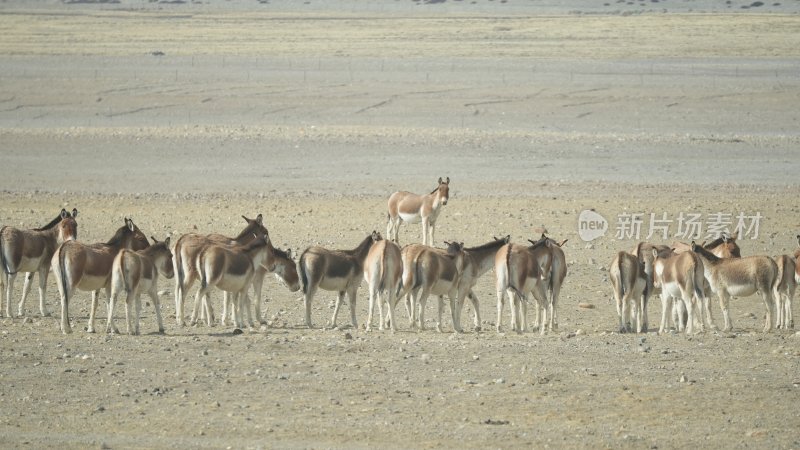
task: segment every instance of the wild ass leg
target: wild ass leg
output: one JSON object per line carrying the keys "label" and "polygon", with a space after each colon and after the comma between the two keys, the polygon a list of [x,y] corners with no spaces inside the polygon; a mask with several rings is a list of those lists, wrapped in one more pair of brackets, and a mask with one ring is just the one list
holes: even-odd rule
{"label": "wild ass leg", "polygon": [[89,322],[87,328],[87,332],[91,333],[95,333],[94,327],[94,323],[96,312],[99,294],[99,289],[91,292],[91,301]]}
{"label": "wild ass leg", "polygon": [[51,315],[47,308],[45,300],[46,296],[46,289],[50,267],[46,265],[40,268],[39,275],[39,285],[40,313],[42,317],[48,317]]}
{"label": "wild ass leg", "polygon": [[345,291],[339,291],[337,294],[337,298],[335,303],[334,310],[330,325],[330,328],[336,328],[337,317],[342,302],[343,302]]}
{"label": "wild ass leg", "polygon": [[6,317],[11,318],[15,317],[12,312],[11,304],[12,300],[13,285],[17,274],[16,273],[12,274],[6,274]]}
{"label": "wild ass leg", "polygon": [[113,334],[115,328],[114,321],[114,311],[117,301],[119,294],[119,290],[115,288],[112,291],[108,301],[106,333]]}
{"label": "wild ass leg", "polygon": [[[262,314],[261,306],[262,298],[262,291],[266,272],[259,265],[254,274],[252,284],[253,285],[254,297],[249,301],[253,303],[256,319],[259,324],[264,324],[267,322],[265,317]],[[253,325],[252,317],[250,315],[250,309],[248,305],[248,318],[250,322],[251,328]]]}
{"label": "wild ass leg", "polygon": [[723,331],[729,331],[732,329],[732,325],[731,321],[728,307],[729,303],[729,298],[727,292],[721,290],[718,295],[720,307],[722,311],[724,322],[724,326]]}
{"label": "wild ass leg", "polygon": [[141,307],[141,292],[137,290],[136,294],[134,298],[135,306],[135,316],[134,329],[135,335],[140,335],[140,328],[139,323],[140,325]]}
{"label": "wild ass leg", "polygon": [[666,327],[668,318],[667,313],[668,315],[668,310],[672,311],[671,304],[671,296],[667,293],[662,291],[661,298],[662,309],[662,313],[660,325],[659,330],[659,334],[664,334]]}
{"label": "wild ass leg", "polygon": [[497,311],[496,326],[496,330],[498,333],[501,332],[502,314],[504,302],[505,288],[498,288],[496,292],[497,300]]}
{"label": "wild ass leg", "polygon": [[480,313],[479,300],[476,294],[471,290],[469,291],[468,297],[470,300],[474,310],[474,331],[481,331],[481,322]]}
{"label": "wild ass leg", "polygon": [[[155,310],[156,317],[158,326],[158,332],[163,335],[165,331],[163,323],[160,305],[160,301],[157,290],[155,286],[148,292],[148,293],[153,303]],[[138,319],[137,321],[137,327],[138,325]]]}
{"label": "wild ass leg", "polygon": [[358,330],[356,314],[356,304],[358,284],[355,284],[355,286],[351,287],[348,292],[349,302],[351,317],[351,324],[354,329]]}
{"label": "wild ass leg", "polygon": [[304,293],[305,324],[309,329],[313,328],[311,320],[311,302],[315,293],[316,289],[312,283],[307,288],[305,295]]}
{"label": "wild ass leg", "polygon": [[[373,319],[373,315],[376,297],[380,297],[376,291],[378,290],[377,285],[373,286],[373,283],[370,283],[369,289],[368,312],[367,318],[366,320],[365,329],[367,332],[371,331],[371,327]],[[380,298],[378,298],[380,313],[379,326],[379,330],[383,330],[384,326],[383,321],[383,316],[381,303]]]}
{"label": "wild ass leg", "polygon": [[27,297],[29,293],[32,282],[32,279],[34,275],[34,272],[30,272],[25,274],[22,292],[22,297],[18,305],[18,316],[24,316],[25,314],[24,305]]}
{"label": "wild ass leg", "polygon": [[425,331],[425,323],[424,316],[427,299],[429,295],[430,290],[423,287],[419,293],[417,297],[415,294],[415,300],[413,300],[413,304],[418,308],[417,315],[417,325],[420,331]]}
{"label": "wild ass leg", "polygon": [[761,295],[765,305],[766,311],[765,323],[764,332],[768,332],[772,330],[773,325],[772,318],[772,312],[773,304],[776,299],[779,295],[775,292],[762,292]]}

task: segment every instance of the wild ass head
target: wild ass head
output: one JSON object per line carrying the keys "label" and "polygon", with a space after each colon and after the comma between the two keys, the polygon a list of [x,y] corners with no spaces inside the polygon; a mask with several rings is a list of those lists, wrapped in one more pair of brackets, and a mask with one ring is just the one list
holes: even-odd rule
{"label": "wild ass head", "polygon": [[438,197],[442,205],[446,205],[449,199],[449,184],[450,180],[448,176],[445,181],[440,177],[438,180],[438,184],[437,188],[432,191],[431,194],[436,194]]}
{"label": "wild ass head", "polygon": [[166,278],[171,279],[174,277],[173,256],[169,246],[170,242],[170,238],[169,236],[163,241],[158,241],[155,237],[151,236],[153,243],[149,248],[153,255],[153,259],[157,265],[157,270]]}
{"label": "wild ass head", "polygon": [[125,225],[119,228],[111,239],[105,244],[113,247],[130,249],[135,251],[142,250],[150,246],[147,238],[133,222],[132,219],[124,218]]}

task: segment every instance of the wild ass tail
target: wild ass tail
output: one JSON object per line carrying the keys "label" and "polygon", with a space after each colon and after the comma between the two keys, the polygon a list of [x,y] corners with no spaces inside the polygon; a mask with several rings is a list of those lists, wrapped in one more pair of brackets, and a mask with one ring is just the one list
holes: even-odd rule
{"label": "wild ass tail", "polygon": [[308,276],[305,269],[305,260],[306,252],[304,251],[298,260],[297,267],[297,271],[300,277],[300,285],[302,293],[306,294],[308,290]]}

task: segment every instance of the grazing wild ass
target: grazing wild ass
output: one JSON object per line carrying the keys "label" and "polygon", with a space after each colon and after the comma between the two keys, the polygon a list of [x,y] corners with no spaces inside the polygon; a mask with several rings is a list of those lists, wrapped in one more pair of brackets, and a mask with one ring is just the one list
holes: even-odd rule
{"label": "grazing wild ass", "polygon": [[2,302],[4,293],[6,301],[5,315],[10,318],[14,318],[11,306],[11,297],[16,276],[20,272],[28,273],[24,280],[21,300],[18,306],[18,315],[24,315],[24,303],[29,292],[33,274],[39,272],[39,305],[41,316],[50,316],[45,303],[45,294],[51,259],[58,245],[66,241],[77,239],[77,210],[73,208],[72,215],[63,208],[59,215],[44,227],[28,230],[23,230],[8,226],[0,228],[0,261],[2,268],[0,275],[0,313],[2,313]]}
{"label": "grazing wild ass", "polygon": [[797,263],[795,258],[785,254],[774,258],[778,268],[777,283],[776,312],[776,327],[780,329],[785,329],[794,328],[793,317],[792,304],[797,285],[796,277]]}
{"label": "grazing wild ass", "polygon": [[114,318],[114,308],[118,297],[121,292],[126,292],[125,307],[127,333],[139,335],[140,331],[141,293],[146,292],[152,299],[156,315],[158,327],[158,332],[163,334],[164,330],[157,287],[159,273],[169,279],[174,276],[173,259],[169,246],[170,238],[168,237],[161,243],[152,236],[153,244],[145,249],[137,251],[122,249],[114,259],[111,278],[111,293],[108,305],[108,320],[106,331],[111,332],[117,329],[113,322]]}
{"label": "grazing wild ass", "polygon": [[[299,276],[297,270],[297,266],[292,256],[291,250],[284,251],[273,246],[270,239],[267,239],[267,250],[264,262],[255,269],[252,282],[255,298],[255,312],[256,320],[263,323],[266,320],[261,317],[260,302],[260,298],[265,277],[267,273],[273,274],[277,280],[292,292],[300,290]],[[246,296],[244,300],[246,304],[242,305],[247,314],[247,320],[250,327],[254,327],[253,317],[251,313],[250,297]],[[222,318],[224,322],[225,314],[223,309]],[[229,308],[233,305],[228,301]]]}
{"label": "grazing wild ass", "polygon": [[349,299],[352,325],[357,330],[357,323],[355,311],[357,291],[363,278],[364,264],[370,249],[374,244],[382,239],[379,233],[373,230],[354,250],[331,250],[318,246],[312,246],[306,249],[301,255],[298,262],[298,271],[301,281],[301,287],[304,295],[305,317],[305,323],[307,327],[312,328],[311,317],[311,302],[318,289],[338,292],[331,324],[335,328],[338,312],[345,294],[347,294]]}
{"label": "grazing wild ass", "polygon": [[69,320],[69,304],[75,289],[92,292],[92,300],[87,331],[93,333],[98,294],[101,288],[105,288],[107,296],[110,299],[110,285],[111,273],[114,259],[122,249],[141,250],[149,246],[146,236],[138,229],[131,219],[125,218],[125,225],[119,228],[107,243],[86,244],[76,241],[66,241],[57,249],[52,259],[52,267],[61,298],[61,331],[66,334],[72,332]]}
{"label": "grazing wild ass", "polygon": [[443,301],[442,296],[447,295],[450,301],[451,313],[455,330],[459,331],[457,321],[456,303],[459,297],[459,283],[464,267],[465,256],[463,250],[463,243],[447,243],[447,250],[442,250],[419,244],[411,244],[402,249],[401,254],[403,263],[402,288],[402,293],[406,298],[406,303],[412,327],[416,327],[420,330],[424,330],[424,315],[427,297],[432,294],[438,298],[437,309],[438,315],[436,327],[438,332],[442,332],[442,317]]}
{"label": "grazing wild ass", "polygon": [[557,305],[562,285],[567,273],[566,258],[562,248],[567,240],[558,242],[543,234],[538,241],[529,240],[531,246],[508,244],[496,253],[495,262],[498,316],[497,331],[501,331],[502,311],[506,291],[511,302],[512,329],[521,332],[527,331],[527,293],[532,293],[536,301],[534,326],[539,326],[540,334],[544,334],[546,330],[555,331],[557,327]]}
{"label": "grazing wild ass", "polygon": [[375,302],[377,301],[379,312],[379,330],[384,330],[384,318],[383,307],[385,303],[388,308],[388,318],[392,332],[397,330],[394,312],[398,297],[398,292],[401,287],[403,265],[400,247],[392,241],[385,239],[373,244],[369,251],[364,264],[364,278],[369,287],[369,301],[366,331],[371,331],[372,320]]}
{"label": "grazing wild ass", "polygon": [[510,234],[502,238],[496,238],[490,242],[476,247],[464,248],[464,266],[459,283],[459,295],[456,307],[456,318],[454,324],[455,330],[461,332],[461,313],[463,308],[465,297],[469,298],[472,304],[474,313],[474,331],[481,331],[481,324],[479,300],[473,289],[480,277],[494,267],[496,254],[502,247],[510,242]]}
{"label": "grazing wild ass", "polygon": [[753,256],[742,258],[719,258],[701,246],[697,245],[693,242],[692,249],[703,261],[705,277],[708,281],[712,292],[718,295],[725,323],[724,328],[727,331],[731,329],[731,322],[728,307],[730,296],[744,297],[752,295],[758,292],[761,296],[767,310],[766,314],[764,332],[772,330],[772,311],[773,303],[777,303],[778,296],[777,287],[778,266],[769,256]]}
{"label": "grazing wild ass", "polygon": [[[709,315],[709,302],[703,290],[704,280],[704,264],[700,257],[693,252],[675,253],[670,249],[660,251],[653,248],[654,264],[654,287],[661,288],[662,314],[659,333],[665,333],[668,314],[672,311],[671,305],[672,301],[680,299],[683,303],[688,316],[686,321],[685,330],[687,334],[693,333],[694,315],[696,311],[705,316],[707,324],[712,327]],[[678,330],[680,331],[681,322],[678,323]]]}
{"label": "grazing wild ass", "polygon": [[[646,332],[645,323],[645,293],[648,283],[648,276],[645,270],[645,264],[638,256],[621,250],[613,259],[609,269],[609,278],[613,289],[619,320],[619,329],[620,333],[633,331],[635,322],[635,331],[639,333]],[[637,247],[636,253],[641,256],[641,248],[644,243],[640,243]]]}
{"label": "grazing wild ass", "polygon": [[[185,234],[176,240],[173,250],[173,262],[175,275],[175,290],[176,318],[178,325],[184,326],[184,311],[185,295],[199,275],[196,270],[197,259],[202,250],[210,244],[224,244],[232,246],[243,245],[252,241],[254,236],[268,236],[267,230],[263,224],[263,218],[260,213],[255,219],[250,219],[244,216],[241,217],[248,223],[245,227],[234,239],[218,234],[201,235],[194,233]],[[259,283],[256,294],[256,313],[260,321],[260,285]],[[263,282],[263,276],[259,279]]]}
{"label": "grazing wild ass", "polygon": [[260,267],[266,257],[268,237],[254,235],[252,240],[247,244],[232,246],[224,244],[209,244],[202,249],[196,260],[196,269],[201,285],[196,294],[194,306],[190,324],[195,325],[198,317],[198,308],[201,304],[206,313],[207,324],[211,327],[213,320],[213,309],[208,299],[208,292],[215,287],[228,293],[234,306],[235,316],[235,327],[243,328],[242,311],[242,306],[247,304],[247,292],[251,285],[257,267]]}
{"label": "grazing wild ass", "polygon": [[440,176],[438,186],[429,194],[422,196],[405,191],[393,192],[388,201],[388,214],[387,239],[399,243],[398,234],[401,222],[415,223],[422,222],[423,245],[433,246],[434,240],[435,223],[440,212],[442,206],[447,204],[449,197],[449,176],[444,182]]}

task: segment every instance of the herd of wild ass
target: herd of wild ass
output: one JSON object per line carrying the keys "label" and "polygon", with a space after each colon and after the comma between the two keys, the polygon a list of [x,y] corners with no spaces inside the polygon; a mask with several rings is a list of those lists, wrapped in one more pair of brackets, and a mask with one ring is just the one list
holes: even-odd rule
{"label": "herd of wild ass", "polygon": [[[335,328],[340,305],[347,294],[352,326],[358,328],[355,311],[357,291],[364,279],[369,286],[369,307],[365,330],[371,330],[375,303],[379,311],[378,328],[396,330],[395,304],[403,297],[411,328],[424,330],[426,300],[431,294],[438,298],[436,330],[442,331],[443,296],[448,296],[454,331],[461,332],[461,311],[467,298],[473,305],[475,331],[481,328],[479,301],[473,290],[480,276],[494,268],[497,294],[497,331],[501,331],[503,308],[508,295],[511,313],[511,329],[521,333],[527,330],[527,303],[532,294],[535,310],[533,326],[543,333],[557,329],[557,302],[568,269],[562,244],[544,235],[526,245],[511,243],[508,235],[471,248],[460,242],[445,242],[446,248],[434,248],[435,222],[449,196],[449,178],[439,178],[437,188],[425,196],[403,191],[392,194],[388,202],[387,240],[374,230],[355,249],[333,250],[319,246],[308,247],[296,261],[291,253],[274,247],[260,213],[254,220],[243,216],[248,225],[235,237],[191,233],[151,243],[130,218],[104,243],[86,244],[77,240],[77,210],[64,211],[42,228],[27,230],[4,226],[0,231],[0,315],[5,294],[5,316],[14,317],[10,300],[17,273],[26,272],[18,314],[23,315],[33,275],[39,273],[40,314],[49,316],[44,297],[48,275],[52,268],[61,299],[61,331],[70,333],[69,302],[76,290],[91,291],[91,306],[87,331],[93,332],[99,291],[105,289],[107,301],[107,332],[118,332],[113,317],[117,298],[124,293],[127,333],[138,334],[142,292],[150,295],[155,309],[159,333],[164,331],[157,285],[158,277],[175,278],[176,323],[185,325],[184,303],[187,291],[199,280],[189,324],[204,320],[210,326],[216,317],[208,295],[214,287],[224,292],[220,323],[230,320],[238,328],[264,321],[260,305],[264,277],[270,272],[292,292],[302,290],[306,325],[311,328],[311,301],[319,289],[338,293],[330,325]],[[661,289],[662,315],[659,332],[664,332],[670,317],[676,329],[692,333],[695,327],[713,327],[709,298],[712,291],[719,297],[726,329],[732,328],[728,308],[729,297],[760,294],[767,308],[765,331],[771,330],[774,304],[778,328],[793,327],[791,304],[800,270],[795,263],[799,253],[774,259],[766,256],[741,257],[734,237],[723,237],[705,245],[675,243],[672,247],[641,242],[630,252],[618,252],[608,270],[618,310],[620,332],[648,330],[647,300],[657,289]],[[398,245],[398,229],[402,223],[422,223],[422,244]]]}

